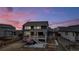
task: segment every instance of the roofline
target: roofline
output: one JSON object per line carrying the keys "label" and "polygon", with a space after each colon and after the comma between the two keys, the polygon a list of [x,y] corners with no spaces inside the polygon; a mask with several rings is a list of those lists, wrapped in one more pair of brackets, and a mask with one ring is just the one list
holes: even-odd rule
{"label": "roofline", "polygon": [[0,25],[9,26],[16,29],[16,27],[12,25],[8,24],[0,24]]}
{"label": "roofline", "polygon": [[[47,22],[48,24],[48,21],[29,21],[32,22]],[[22,25],[23,26],[27,23],[29,22],[27,22]]]}

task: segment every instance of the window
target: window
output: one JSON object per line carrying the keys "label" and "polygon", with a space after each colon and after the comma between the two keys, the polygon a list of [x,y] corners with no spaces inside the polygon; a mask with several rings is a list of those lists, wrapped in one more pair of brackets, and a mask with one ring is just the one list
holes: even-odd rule
{"label": "window", "polygon": [[16,34],[16,32],[12,32],[14,33],[15,36]]}
{"label": "window", "polygon": [[26,26],[26,27],[24,28],[28,30],[32,28],[30,26]]}
{"label": "window", "polygon": [[39,26],[35,26],[34,29],[41,29],[41,27]]}
{"label": "window", "polygon": [[41,26],[42,29],[47,29],[47,26]]}
{"label": "window", "polygon": [[24,34],[25,36],[30,35],[30,32],[25,31]]}
{"label": "window", "polygon": [[40,36],[43,36],[45,34],[42,32],[38,32],[39,37]]}
{"label": "window", "polygon": [[8,36],[12,35],[14,34],[10,31],[6,31],[5,33],[7,37]]}
{"label": "window", "polygon": [[39,27],[38,25],[37,29],[41,29],[40,25]]}
{"label": "window", "polygon": [[74,37],[74,33],[73,31],[73,35]]}
{"label": "window", "polygon": [[40,42],[45,42],[45,40],[43,39],[39,39]]}
{"label": "window", "polygon": [[34,35],[34,32],[31,32],[31,35]]}
{"label": "window", "polygon": [[78,33],[76,31],[76,36],[78,36]]}
{"label": "window", "polygon": [[36,26],[33,28],[36,29]]}
{"label": "window", "polygon": [[31,26],[31,29],[34,29],[34,26]]}

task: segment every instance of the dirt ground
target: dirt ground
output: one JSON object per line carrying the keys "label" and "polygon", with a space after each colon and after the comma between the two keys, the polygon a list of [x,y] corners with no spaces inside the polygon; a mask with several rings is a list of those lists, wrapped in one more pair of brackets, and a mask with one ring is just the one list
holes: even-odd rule
{"label": "dirt ground", "polygon": [[[50,39],[47,41],[48,43],[46,48],[26,48],[24,47],[25,43],[21,40],[17,41],[14,42],[2,47],[0,47],[0,51],[65,51],[63,47],[61,47],[63,46],[59,44],[59,41],[58,44],[59,45],[55,46],[55,39],[53,38],[52,40]],[[60,41],[61,41],[61,40],[60,39]],[[67,42],[66,41],[66,43],[67,43]]]}
{"label": "dirt ground", "polygon": [[24,43],[22,41],[19,41],[15,42],[6,46],[1,47],[0,50],[1,51],[55,51],[55,49],[53,48],[26,48],[22,47],[24,46]]}

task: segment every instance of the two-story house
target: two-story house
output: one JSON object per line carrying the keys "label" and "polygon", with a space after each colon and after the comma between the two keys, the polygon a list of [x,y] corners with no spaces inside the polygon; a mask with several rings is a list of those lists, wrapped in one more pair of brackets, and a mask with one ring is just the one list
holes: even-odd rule
{"label": "two-story house", "polygon": [[55,30],[56,32],[57,30],[59,34],[60,33],[62,37],[63,37],[73,42],[78,42],[79,40],[79,25],[71,25],[73,26],[63,27],[59,27],[56,29]]}
{"label": "two-story house", "polygon": [[23,34],[24,40],[27,44],[27,42],[31,43],[31,41],[37,42],[35,43],[37,44],[41,44],[39,43],[43,44],[41,43],[47,43],[48,29],[48,21],[30,21],[32,22],[28,22],[23,25]]}
{"label": "two-story house", "polygon": [[6,38],[4,39],[10,39],[10,37],[14,36],[16,28],[14,26],[6,24],[0,24],[0,38],[4,38],[2,39]]}

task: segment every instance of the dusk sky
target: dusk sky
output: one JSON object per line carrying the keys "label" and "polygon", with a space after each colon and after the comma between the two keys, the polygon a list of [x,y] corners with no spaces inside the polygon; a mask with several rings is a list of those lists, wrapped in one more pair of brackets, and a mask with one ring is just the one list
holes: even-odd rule
{"label": "dusk sky", "polygon": [[3,24],[10,24],[16,27],[17,29],[21,29],[23,24],[29,21],[49,21],[49,23],[50,27],[55,28],[53,27],[62,26],[66,26],[70,25],[79,24],[79,8],[73,7],[75,8],[69,8],[71,7],[66,8],[65,6],[65,8],[61,7],[47,7],[49,8],[45,7],[39,7],[41,8],[37,7],[12,7],[14,8],[8,7],[0,7],[0,23]]}

